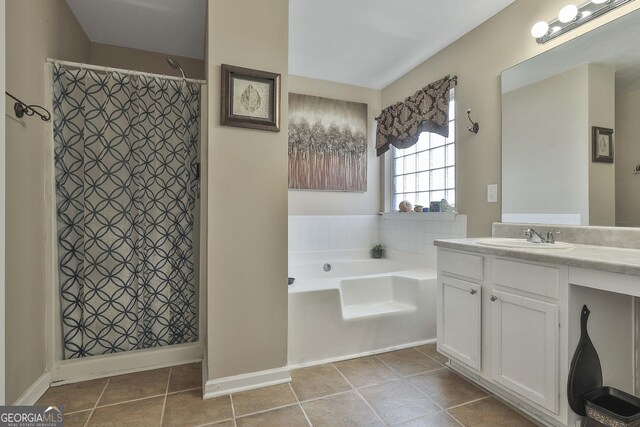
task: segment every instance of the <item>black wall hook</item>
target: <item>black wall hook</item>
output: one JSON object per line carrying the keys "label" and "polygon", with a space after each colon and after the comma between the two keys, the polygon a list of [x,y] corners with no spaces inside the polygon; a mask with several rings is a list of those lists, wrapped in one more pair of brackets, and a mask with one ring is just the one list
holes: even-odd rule
{"label": "black wall hook", "polygon": [[6,95],[16,101],[14,105],[14,112],[17,118],[21,118],[26,115],[29,116],[33,116],[34,114],[40,117],[43,121],[47,122],[51,120],[51,115],[49,111],[45,108],[41,106],[35,105],[28,105],[23,102],[5,90]]}
{"label": "black wall hook", "polygon": [[470,115],[472,111],[471,109],[467,109],[466,111],[468,116],[469,121],[471,122],[472,126],[468,126],[467,130],[476,134],[478,133],[479,129],[479,124],[471,119]]}

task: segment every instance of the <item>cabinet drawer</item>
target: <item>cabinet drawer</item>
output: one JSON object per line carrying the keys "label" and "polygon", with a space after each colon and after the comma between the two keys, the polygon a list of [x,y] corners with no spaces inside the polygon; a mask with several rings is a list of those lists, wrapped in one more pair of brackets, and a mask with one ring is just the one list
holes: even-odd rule
{"label": "cabinet drawer", "polygon": [[439,270],[452,274],[473,279],[479,281],[483,281],[483,257],[481,256],[453,252],[441,249],[438,253],[438,257],[437,262]]}
{"label": "cabinet drawer", "polygon": [[546,267],[525,263],[496,259],[493,264],[493,282],[498,285],[520,290],[533,294],[557,299],[559,296],[559,284],[560,272],[558,268]]}

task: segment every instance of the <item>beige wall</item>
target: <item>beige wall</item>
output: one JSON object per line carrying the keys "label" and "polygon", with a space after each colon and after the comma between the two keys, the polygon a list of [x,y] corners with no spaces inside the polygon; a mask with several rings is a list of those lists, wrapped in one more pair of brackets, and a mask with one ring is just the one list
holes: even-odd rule
{"label": "beige wall", "polygon": [[165,57],[169,56],[179,62],[188,78],[204,79],[205,75],[204,61],[197,59],[159,53],[92,42],[89,62],[92,64],[139,71],[162,74],[173,76],[180,76],[179,71],[174,71],[166,62]]}
{"label": "beige wall", "polygon": [[638,135],[640,135],[640,90],[632,92],[616,94],[616,111],[614,139],[615,143],[616,183],[616,226],[631,226],[636,227],[640,226],[640,198],[637,193],[640,186],[640,174],[634,174],[635,167],[640,164],[640,141]]}
{"label": "beige wall", "polygon": [[[501,71],[531,57],[640,7],[639,2],[632,2],[544,45],[538,45],[529,32],[533,24],[541,20],[551,20],[564,4],[556,0],[518,0],[503,11],[473,30],[384,89],[382,95],[383,107],[403,99],[425,85],[449,74],[457,74],[459,83],[456,92],[457,120],[457,207],[460,212],[468,215],[468,236],[488,236],[491,232],[491,223],[500,220],[500,203],[486,203],[486,188],[488,184],[501,183],[501,102],[500,75]],[[464,110],[473,108],[473,118],[480,123],[480,132],[476,135],[467,132]]]}
{"label": "beige wall", "polygon": [[[46,124],[36,117],[16,118],[13,114],[13,103],[6,97],[6,182],[6,223],[6,320],[6,402],[14,402],[45,370],[45,260],[44,175],[44,154],[44,144],[51,144],[44,137]],[[6,2],[6,89],[29,104],[44,105],[44,62],[46,57],[85,62],[89,60],[89,41],[64,0],[14,0]]]}
{"label": "beige wall", "polygon": [[613,129],[615,125],[615,73],[612,67],[593,64],[588,64],[588,70],[589,80],[588,85],[589,107],[588,127],[589,135],[587,139],[587,144],[589,155],[588,161],[589,169],[589,225],[600,226],[615,226],[615,212],[616,206],[615,193],[615,177],[616,163],[610,163],[592,162],[592,144],[591,127],[595,126]]}
{"label": "beige wall", "polygon": [[[208,241],[207,351],[208,379],[214,379],[285,366],[287,362],[287,184],[288,0],[217,0],[208,2],[207,64],[211,107],[209,112]],[[220,126],[220,67],[222,63],[274,72],[282,75],[281,132],[272,132]]]}
{"label": "beige wall", "polygon": [[352,215],[375,214],[383,210],[380,183],[381,159],[376,157],[375,148],[376,116],[381,112],[381,91],[372,89],[297,76],[289,76],[289,92],[367,104],[368,126],[367,191],[362,193],[289,190],[288,197],[288,211],[290,215]]}

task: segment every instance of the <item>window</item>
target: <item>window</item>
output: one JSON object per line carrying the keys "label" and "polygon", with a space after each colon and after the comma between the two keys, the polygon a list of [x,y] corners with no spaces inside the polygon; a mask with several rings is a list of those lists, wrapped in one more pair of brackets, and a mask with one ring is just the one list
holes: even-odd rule
{"label": "window", "polygon": [[397,149],[393,147],[391,151],[392,155],[392,210],[397,210],[400,202],[406,199],[412,203],[429,207],[430,202],[446,199],[451,205],[455,205],[455,102],[454,95],[455,87],[450,90],[449,119],[449,137],[445,138],[436,134],[424,132],[420,135],[418,142],[408,149]]}

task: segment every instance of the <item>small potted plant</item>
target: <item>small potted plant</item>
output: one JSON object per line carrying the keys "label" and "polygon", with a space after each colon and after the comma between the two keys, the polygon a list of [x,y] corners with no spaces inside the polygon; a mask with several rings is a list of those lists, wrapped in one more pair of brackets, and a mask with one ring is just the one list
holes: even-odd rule
{"label": "small potted plant", "polygon": [[423,212],[423,206],[421,205],[415,205],[414,207],[414,211],[417,212]]}
{"label": "small potted plant", "polygon": [[384,248],[382,244],[376,244],[371,250],[371,252],[372,258],[379,259],[383,257],[384,252]]}

